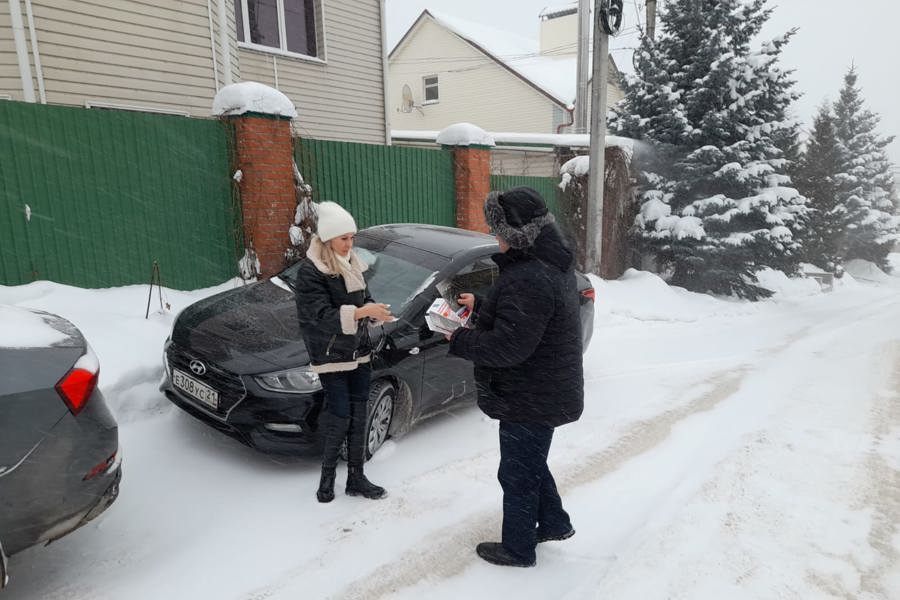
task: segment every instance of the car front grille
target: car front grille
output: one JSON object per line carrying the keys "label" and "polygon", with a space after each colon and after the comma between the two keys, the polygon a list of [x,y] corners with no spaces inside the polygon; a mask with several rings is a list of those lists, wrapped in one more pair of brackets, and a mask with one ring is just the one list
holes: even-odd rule
{"label": "car front grille", "polygon": [[[215,410],[181,390],[176,391],[183,398],[190,401],[192,405],[202,409],[206,412],[225,419],[230,411],[246,396],[246,389],[240,377],[226,370],[204,358],[189,352],[172,343],[166,351],[166,358],[170,368],[178,369],[191,377],[212,388],[218,392],[219,396],[218,408]],[[190,365],[192,360],[200,360],[206,368],[206,372],[200,376],[191,370]]]}

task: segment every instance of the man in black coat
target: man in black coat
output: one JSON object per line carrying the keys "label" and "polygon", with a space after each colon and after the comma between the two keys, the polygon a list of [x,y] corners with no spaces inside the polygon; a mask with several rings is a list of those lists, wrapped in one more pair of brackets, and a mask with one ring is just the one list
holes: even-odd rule
{"label": "man in black coat", "polygon": [[504,493],[502,542],[482,542],[475,550],[485,561],[506,566],[534,566],[536,543],[569,538],[575,533],[546,462],[555,427],[578,420],[583,409],[582,333],[573,253],[562,238],[540,193],[530,188],[522,187],[488,195],[484,209],[487,222],[497,237],[502,252],[492,257],[501,270],[498,280],[487,299],[473,298],[471,294],[462,294],[459,301],[474,308],[474,329],[458,329],[451,337],[450,353],[471,360],[475,366],[479,408],[500,422],[500,465],[497,475]]}

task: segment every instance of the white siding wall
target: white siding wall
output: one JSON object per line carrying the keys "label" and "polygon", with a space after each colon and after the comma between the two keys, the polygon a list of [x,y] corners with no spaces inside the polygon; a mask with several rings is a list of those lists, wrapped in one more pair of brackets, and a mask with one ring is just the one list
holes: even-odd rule
{"label": "white siding wall", "polygon": [[[553,102],[528,84],[445,29],[427,18],[391,58],[388,85],[389,106],[393,130],[439,130],[458,122],[471,122],[489,131],[506,131],[552,133]],[[403,84],[409,84],[417,105],[421,105],[423,100],[423,76],[436,74],[439,78],[440,103],[421,106],[421,111],[415,109],[410,113],[400,113]]]}
{"label": "white siding wall", "polygon": [[[149,0],[32,0],[38,44],[48,103],[82,105],[86,102],[101,102],[186,111],[193,115],[209,116],[215,89],[207,0],[191,0],[160,2]],[[0,64],[15,63],[14,49],[5,42],[13,36],[6,22],[0,22]],[[0,93],[9,93],[9,83],[0,66]]]}
{"label": "white siding wall", "polygon": [[241,48],[239,52],[243,80],[258,81],[274,87],[277,68],[278,89],[292,99],[300,116],[293,122],[298,135],[322,139],[330,139],[376,143],[385,143],[382,47],[380,6],[379,0],[333,0],[325,3],[324,14],[326,64],[291,57]]}
{"label": "white siding wall", "polygon": [[[209,116],[216,91],[207,0],[32,0],[48,103],[81,105],[92,101],[185,111],[194,116]],[[385,143],[381,15],[380,0],[324,0],[326,64],[238,48],[234,18],[234,0],[227,0],[229,45],[232,56],[232,81],[259,81],[275,87],[275,65],[277,61],[278,88],[292,99],[300,115],[293,124],[300,134],[318,138]],[[0,93],[23,100],[7,0],[0,0]],[[220,49],[216,0],[211,0],[219,86],[224,85],[223,57]]]}
{"label": "white siding wall", "polygon": [[23,100],[22,83],[20,78],[11,25],[8,2],[2,1],[0,5],[0,95],[9,96],[16,100]]}

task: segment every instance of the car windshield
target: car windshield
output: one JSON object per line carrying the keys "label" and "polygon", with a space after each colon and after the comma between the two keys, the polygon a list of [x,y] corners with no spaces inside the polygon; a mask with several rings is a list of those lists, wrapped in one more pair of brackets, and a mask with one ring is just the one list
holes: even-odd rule
{"label": "car windshield", "polygon": [[[420,261],[417,253],[408,247],[391,244],[385,246],[372,239],[358,236],[353,250],[368,266],[366,278],[371,296],[378,302],[391,305],[391,311],[395,314],[400,314],[411,300],[426,287],[435,274],[434,255],[423,253]],[[293,287],[299,263],[290,267],[281,273],[280,277]]]}

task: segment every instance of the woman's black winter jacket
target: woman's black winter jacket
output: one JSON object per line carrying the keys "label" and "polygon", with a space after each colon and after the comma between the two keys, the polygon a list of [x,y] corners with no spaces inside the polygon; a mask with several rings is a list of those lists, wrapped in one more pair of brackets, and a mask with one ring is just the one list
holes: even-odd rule
{"label": "woman's black winter jacket", "polygon": [[348,333],[346,328],[348,321],[345,314],[342,326],[341,306],[360,307],[372,301],[367,288],[354,292],[347,292],[344,278],[338,274],[323,273],[309,258],[304,258],[295,281],[295,296],[301,331],[314,371],[339,371],[352,370],[360,362],[366,362],[371,351],[366,318],[353,322],[354,332]]}

